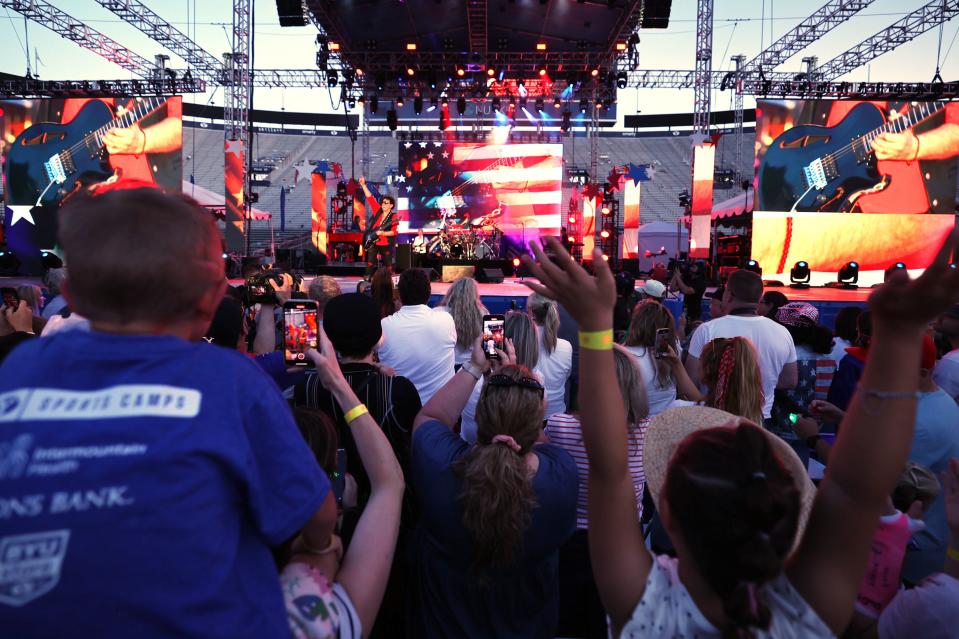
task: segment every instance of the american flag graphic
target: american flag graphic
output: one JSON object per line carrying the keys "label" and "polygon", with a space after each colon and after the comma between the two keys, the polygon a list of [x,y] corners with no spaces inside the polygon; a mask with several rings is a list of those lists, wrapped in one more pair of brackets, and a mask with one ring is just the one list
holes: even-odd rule
{"label": "american flag graphic", "polygon": [[771,430],[785,439],[798,439],[788,421],[788,414],[793,412],[800,413],[806,412],[811,402],[816,399],[825,400],[835,372],[837,364],[835,360],[829,359],[799,359],[797,363],[798,375],[798,382],[796,388],[785,391],[777,391],[777,398],[773,408],[772,415],[774,422]]}
{"label": "american flag graphic", "polygon": [[409,228],[414,229],[442,219],[444,215],[455,221],[474,220],[486,216],[494,216],[498,226],[509,233],[514,229],[542,229],[554,234],[560,227],[562,165],[562,144],[484,144],[453,142],[407,142],[399,144],[400,175],[397,182],[400,197],[405,199]]}

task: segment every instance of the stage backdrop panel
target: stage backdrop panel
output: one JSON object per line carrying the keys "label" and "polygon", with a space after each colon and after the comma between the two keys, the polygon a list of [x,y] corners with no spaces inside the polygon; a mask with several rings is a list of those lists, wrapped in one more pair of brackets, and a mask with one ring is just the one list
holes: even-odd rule
{"label": "stage backdrop panel", "polygon": [[563,148],[561,144],[482,144],[446,141],[442,142],[405,142],[399,144],[399,160],[398,195],[405,201],[409,230],[438,228],[446,217],[447,224],[473,224],[483,218],[494,223],[508,235],[529,241],[542,234],[558,234],[560,219]]}
{"label": "stage backdrop panel", "polygon": [[[833,281],[837,270],[851,260],[860,263],[860,281],[871,283],[882,280],[882,271],[897,261],[904,261],[909,269],[922,269],[929,265],[941,240],[955,224],[958,136],[952,135],[959,121],[959,105],[932,102],[796,101],[759,101],[757,110],[756,211],[753,224],[752,255],[762,265],[765,278],[781,274],[786,279],[796,260],[808,261],[816,282]],[[917,151],[937,149],[936,159],[917,158]]]}
{"label": "stage backdrop panel", "polygon": [[37,272],[39,268],[39,250],[56,248],[56,212],[65,200],[78,190],[96,188],[97,184],[120,177],[147,181],[173,193],[182,189],[182,100],[178,95],[136,98],[80,98],[0,101],[0,162],[4,211],[3,238],[23,262],[23,272]]}

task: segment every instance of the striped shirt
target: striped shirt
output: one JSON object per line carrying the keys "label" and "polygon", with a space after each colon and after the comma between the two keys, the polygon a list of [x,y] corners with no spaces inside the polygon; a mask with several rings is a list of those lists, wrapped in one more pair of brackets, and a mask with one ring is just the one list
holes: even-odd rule
{"label": "striped shirt", "polygon": [[[577,529],[588,529],[588,460],[582,436],[581,426],[578,417],[563,413],[558,413],[549,417],[545,431],[551,442],[563,448],[573,457],[578,469],[577,525]],[[643,463],[643,443],[648,420],[642,420],[629,435],[628,450],[628,462],[634,485],[638,517],[642,517],[642,507],[644,487],[646,479]]]}

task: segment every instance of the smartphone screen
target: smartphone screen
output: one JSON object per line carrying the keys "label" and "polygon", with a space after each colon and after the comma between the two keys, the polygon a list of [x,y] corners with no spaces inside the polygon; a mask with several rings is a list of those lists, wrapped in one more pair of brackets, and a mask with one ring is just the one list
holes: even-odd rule
{"label": "smartphone screen", "polygon": [[284,303],[284,354],[287,365],[308,366],[308,361],[304,352],[311,348],[318,348],[318,331],[317,304],[311,300],[292,300]]}
{"label": "smartphone screen", "polygon": [[483,320],[483,349],[488,359],[498,359],[500,356],[496,353],[496,349],[503,350],[504,346],[504,330],[505,318],[501,315],[484,315]]}
{"label": "smartphone screen", "polygon": [[665,358],[669,353],[670,331],[667,327],[662,329],[657,329],[656,335],[655,352],[655,358]]}

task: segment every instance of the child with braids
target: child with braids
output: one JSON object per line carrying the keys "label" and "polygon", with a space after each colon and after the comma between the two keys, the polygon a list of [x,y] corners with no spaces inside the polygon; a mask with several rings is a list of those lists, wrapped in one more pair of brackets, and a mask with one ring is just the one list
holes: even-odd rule
{"label": "child with braids", "polygon": [[860,383],[842,422],[830,462],[818,491],[814,491],[801,463],[788,444],[746,420],[703,406],[666,411],[652,420],[645,437],[644,458],[648,486],[677,552],[677,558],[653,556],[643,542],[628,465],[627,422],[615,380],[612,341],[615,283],[608,265],[594,253],[595,278],[571,260],[557,240],[548,240],[557,262],[550,261],[536,242],[531,245],[537,261],[524,260],[538,281],[526,285],[564,305],[580,325],[581,419],[589,463],[588,507],[590,555],[597,584],[615,636],[786,639],[829,637],[842,634],[849,623],[879,517],[907,460],[919,396],[919,372],[901,362],[919,360],[923,333],[929,321],[959,299],[959,271],[949,267],[950,256],[959,246],[959,229],[944,244],[932,265],[915,281],[902,272],[871,294],[869,302],[873,320],[873,340]]}

